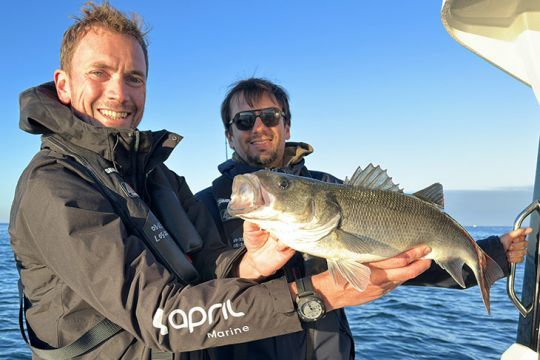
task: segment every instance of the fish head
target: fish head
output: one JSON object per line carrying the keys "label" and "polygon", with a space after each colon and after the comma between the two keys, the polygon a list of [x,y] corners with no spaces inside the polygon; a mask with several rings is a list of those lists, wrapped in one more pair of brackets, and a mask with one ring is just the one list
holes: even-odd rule
{"label": "fish head", "polygon": [[236,176],[233,181],[232,193],[228,208],[229,214],[257,224],[264,229],[278,237],[282,242],[299,251],[312,254],[317,254],[319,240],[325,237],[337,227],[341,218],[340,206],[332,199],[332,191],[327,191],[328,184],[312,179],[265,170],[261,170],[254,173]]}
{"label": "fish head", "polygon": [[261,170],[254,173],[236,176],[233,181],[232,195],[228,207],[229,214],[257,224],[262,228],[276,235],[283,241],[287,243],[293,240],[316,240],[327,234],[336,227],[341,216],[340,208],[332,198],[331,192],[325,189],[326,184],[320,181],[303,177],[266,170]]}
{"label": "fish head", "polygon": [[257,222],[257,220],[274,221],[303,222],[310,221],[313,216],[313,202],[312,189],[301,181],[301,177],[266,170],[262,170],[254,173],[235,176],[233,182],[231,200],[228,206],[228,211],[231,216],[236,216],[250,221]]}

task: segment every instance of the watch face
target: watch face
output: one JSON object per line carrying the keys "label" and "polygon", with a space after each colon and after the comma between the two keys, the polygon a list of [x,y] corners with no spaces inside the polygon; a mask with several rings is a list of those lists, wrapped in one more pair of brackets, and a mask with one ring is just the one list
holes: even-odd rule
{"label": "watch face", "polygon": [[318,319],[324,312],[324,310],[321,304],[317,301],[313,300],[309,300],[302,304],[300,309],[303,316],[308,319]]}

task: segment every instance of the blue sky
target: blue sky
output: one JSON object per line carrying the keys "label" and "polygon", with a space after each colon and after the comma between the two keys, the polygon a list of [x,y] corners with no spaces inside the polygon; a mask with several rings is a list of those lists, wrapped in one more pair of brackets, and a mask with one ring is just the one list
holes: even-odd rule
{"label": "blue sky", "polygon": [[[217,165],[225,160],[225,142],[219,116],[219,107],[228,85],[237,80],[254,75],[267,78],[284,86],[290,94],[292,114],[291,140],[310,143],[316,150],[307,160],[310,168],[328,171],[339,177],[349,176],[358,165],[379,164],[407,191],[412,192],[437,181],[449,190],[528,190],[533,184],[539,138],[539,107],[530,89],[460,46],[447,34],[440,21],[440,1],[288,1],[110,1],[123,11],[139,13],[150,28],[150,65],[146,110],[140,129],[169,129],[185,137],[167,164],[186,177],[194,192],[204,188],[218,175]],[[4,173],[0,180],[0,221],[6,221],[18,176],[39,147],[39,138],[18,130],[18,94],[27,88],[50,80],[59,63],[59,47],[63,32],[72,22],[70,16],[78,14],[82,1],[23,1],[4,4],[4,53],[0,60],[4,78],[0,99],[2,113],[0,149],[3,155]]]}

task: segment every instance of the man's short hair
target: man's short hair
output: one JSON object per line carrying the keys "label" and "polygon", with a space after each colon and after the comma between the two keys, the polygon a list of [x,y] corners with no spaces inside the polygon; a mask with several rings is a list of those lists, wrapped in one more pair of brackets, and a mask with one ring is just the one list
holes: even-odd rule
{"label": "man's short hair", "polygon": [[137,14],[133,14],[129,17],[120,11],[113,7],[105,0],[101,5],[97,5],[92,2],[87,2],[81,9],[82,17],[74,17],[75,23],[68,28],[63,36],[60,53],[60,64],[62,70],[69,72],[74,52],[80,40],[86,35],[88,31],[94,28],[99,28],[134,37],[142,48],[145,58],[147,73],[148,71],[148,54],[147,50],[148,44],[146,38],[147,33],[141,29],[143,25],[142,20]]}
{"label": "man's short hair", "polygon": [[290,127],[291,116],[288,95],[284,88],[265,79],[261,78],[248,78],[232,84],[221,106],[221,112],[222,122],[227,132],[231,128],[229,123],[233,115],[230,111],[230,101],[236,96],[242,94],[247,104],[253,107],[255,102],[259,100],[263,94],[267,94],[274,98],[279,103],[284,114],[284,123]]}

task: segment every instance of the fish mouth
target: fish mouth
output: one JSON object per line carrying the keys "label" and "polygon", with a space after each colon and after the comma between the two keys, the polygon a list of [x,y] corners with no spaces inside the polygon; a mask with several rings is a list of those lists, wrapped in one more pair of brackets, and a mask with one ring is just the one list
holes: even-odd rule
{"label": "fish mouth", "polygon": [[263,190],[260,182],[256,175],[249,174],[242,175],[237,175],[233,180],[231,200],[226,208],[230,216],[236,216],[251,212],[265,205],[267,200],[264,195],[267,192]]}

